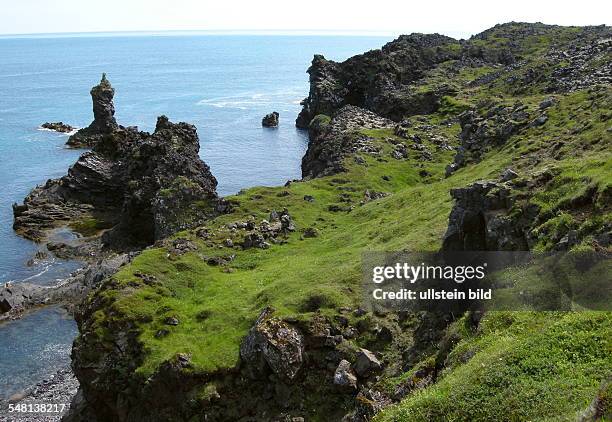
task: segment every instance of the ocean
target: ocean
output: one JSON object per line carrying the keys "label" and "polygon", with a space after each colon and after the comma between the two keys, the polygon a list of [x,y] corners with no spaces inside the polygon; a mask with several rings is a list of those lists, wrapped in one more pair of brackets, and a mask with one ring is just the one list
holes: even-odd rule
{"label": "ocean", "polygon": [[[158,115],[165,114],[173,121],[185,121],[197,125],[201,148],[200,154],[219,182],[218,191],[223,195],[236,193],[242,188],[259,185],[277,185],[300,176],[301,158],[307,147],[307,135],[293,126],[300,107],[299,103],[309,92],[307,69],[314,54],[323,54],[327,59],[341,60],[383,45],[391,37],[327,36],[215,35],[165,34],[153,35],[73,34],[69,36],[21,37],[0,37],[0,216],[0,283],[25,281],[50,285],[80,267],[80,263],[50,258],[32,266],[26,265],[38,249],[37,245],[15,235],[12,229],[12,203],[21,202],[33,186],[63,175],[83,151],[65,149],[66,135],[39,129],[42,123],[60,121],[79,127],[87,126],[92,120],[90,88],[99,82],[104,71],[115,89],[116,117],[119,123],[152,132]],[[71,344],[77,332],[76,324],[59,309],[50,308],[28,314],[20,320],[0,324],[0,398],[5,398],[50,375],[68,363]],[[261,117],[273,111],[280,112],[280,126],[276,129],[261,128]]]}

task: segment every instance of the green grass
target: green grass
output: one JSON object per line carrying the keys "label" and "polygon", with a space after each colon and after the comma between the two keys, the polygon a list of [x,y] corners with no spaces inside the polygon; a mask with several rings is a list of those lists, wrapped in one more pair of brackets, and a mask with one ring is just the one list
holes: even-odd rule
{"label": "green grass", "polygon": [[415,393],[398,405],[386,409],[373,420],[377,422],[422,421],[486,421],[497,420],[522,421],[575,421],[577,411],[587,407],[593,399],[602,379],[612,374],[612,319],[608,313],[543,313],[493,312],[485,316],[477,334],[463,339],[448,357],[448,368],[435,385]]}
{"label": "green grass", "polygon": [[93,236],[97,234],[102,230],[111,228],[114,224],[103,221],[97,218],[91,217],[85,217],[81,219],[71,222],[69,226],[73,230],[81,235],[86,237]]}
{"label": "green grass", "polygon": [[[386,139],[393,136],[389,130],[363,131],[381,146],[384,163],[374,157],[364,155],[367,165],[358,165],[347,159],[348,173],[293,184],[288,187],[261,187],[249,189],[229,199],[237,204],[236,212],[218,218],[207,227],[216,232],[212,247],[188,233],[179,235],[193,238],[200,250],[168,260],[163,249],[146,250],[114,278],[129,288],[129,294],[122,294],[114,305],[119,312],[136,320],[151,320],[142,325],[141,340],[145,346],[146,358],[140,372],[150,374],[162,362],[179,352],[190,352],[197,369],[208,372],[236,365],[239,342],[260,310],[268,304],[276,307],[280,315],[307,316],[305,303],[316,296],[330,312],[340,306],[355,306],[359,305],[360,262],[361,252],[368,250],[435,250],[440,247],[452,204],[448,191],[479,179],[496,178],[504,167],[511,163],[511,156],[503,151],[490,153],[485,161],[462,170],[448,180],[442,177],[445,164],[450,161],[453,152],[438,152],[433,162],[419,162],[414,159],[396,160],[389,155],[393,147]],[[288,208],[299,229],[288,237],[288,245],[274,245],[268,250],[219,249],[218,245],[227,237],[238,243],[242,240],[224,227],[226,223],[245,220],[254,214],[257,221],[268,217],[270,210]],[[209,266],[201,256],[236,254],[229,273],[222,268]],[[156,275],[164,288],[146,286],[132,274],[139,271]],[[360,205],[365,189],[390,193],[388,197]],[[315,227],[322,233],[318,238],[300,240],[300,229]],[[350,212],[329,212],[328,207],[333,204],[344,205],[347,198],[355,208]],[[164,327],[163,318],[175,314],[182,322],[176,327]],[[415,163],[422,164],[431,174],[425,184]],[[170,335],[157,340],[155,333],[162,328],[170,329]],[[205,321],[199,321],[196,315],[205,310],[211,314]],[[536,196],[537,200],[557,204],[559,200]],[[314,202],[303,201],[305,195],[314,196]],[[594,162],[593,157],[578,162]],[[282,191],[288,192],[288,196],[277,196]],[[550,191],[546,195],[563,195]],[[425,141],[433,152],[434,146]],[[568,165],[563,174],[570,172]]]}
{"label": "green grass", "polygon": [[[350,156],[345,163],[346,173],[291,184],[287,187],[254,187],[228,199],[236,205],[233,213],[216,218],[206,225],[213,237],[202,241],[189,231],[175,236],[190,238],[199,249],[177,257],[161,247],[145,250],[95,295],[107,303],[93,318],[92,327],[102,346],[113,351],[112,319],[134,321],[143,350],[141,363],[136,372],[143,380],[178,353],[191,353],[192,370],[208,374],[236,366],[239,358],[239,344],[262,307],[272,305],[279,315],[307,319],[317,310],[333,315],[340,306],[358,307],[361,302],[361,256],[364,251],[400,250],[433,251],[440,247],[452,205],[449,190],[483,179],[497,179],[504,168],[513,167],[526,182],[550,172],[548,182],[535,188],[523,187],[520,205],[529,201],[540,206],[542,220],[536,230],[544,235],[539,245],[543,250],[552,246],[546,239],[561,235],[571,228],[588,232],[600,227],[611,216],[605,194],[610,191],[612,163],[610,148],[602,140],[609,134],[605,120],[591,119],[593,123],[581,133],[572,130],[576,123],[589,118],[592,111],[581,106],[593,97],[585,91],[564,96],[549,113],[549,121],[544,127],[528,129],[499,148],[488,152],[481,162],[463,168],[444,179],[444,167],[452,161],[453,151],[437,151],[421,125],[436,124],[435,133],[457,146],[458,123],[439,124],[492,94],[487,89],[463,87],[456,97],[446,97],[440,114],[411,117],[413,132],[421,136],[434,161],[420,161],[418,153],[410,149],[408,160],[392,159],[393,141],[411,142],[395,137],[392,130],[362,130],[381,150],[380,156],[362,155],[366,165],[357,165]],[[509,313],[489,313],[477,333],[461,332],[461,341],[449,356],[439,383],[408,396],[402,403],[383,412],[376,421],[449,420],[506,420],[569,420],[592,400],[600,381],[610,369],[611,314]],[[244,233],[228,230],[227,224],[252,218],[258,222],[269,217],[270,210],[288,209],[298,228],[281,243],[264,250],[220,247],[227,237],[239,244]],[[566,206],[592,186],[602,199],[582,214],[571,212]],[[233,262],[222,266],[210,266],[205,258],[235,254]],[[390,194],[384,198],[361,204],[366,189]],[[529,95],[520,98],[533,111],[546,95]],[[414,373],[414,369],[382,380],[389,387]],[[321,236],[305,240],[300,234],[308,227],[316,227]],[[135,273],[153,274],[158,282],[147,286]],[[352,211],[330,212],[329,205],[352,206]],[[174,315],[181,322],[176,326],[165,326],[163,320]],[[464,83],[491,69],[464,74]],[[166,337],[155,336],[161,328],[170,331]],[[328,124],[328,117],[320,116],[320,124]],[[314,197],[314,202],[304,201],[305,194]],[[597,100],[605,107],[606,96]],[[529,48],[538,48],[540,41]]]}

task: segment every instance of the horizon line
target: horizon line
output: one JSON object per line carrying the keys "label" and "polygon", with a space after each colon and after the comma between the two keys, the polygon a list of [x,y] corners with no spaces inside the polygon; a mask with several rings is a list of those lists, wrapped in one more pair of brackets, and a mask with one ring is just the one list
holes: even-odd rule
{"label": "horizon line", "polygon": [[[44,33],[26,33],[0,34],[0,39],[29,38],[65,38],[88,37],[121,36],[170,36],[193,35],[258,35],[263,36],[267,35],[322,36],[353,36],[376,37],[396,37],[400,35],[414,33],[414,31],[390,30],[317,30],[303,29],[291,30],[275,29],[271,30],[263,29],[239,29],[217,30],[129,30],[107,31],[89,31],[79,32],[72,31]],[[453,34],[461,34],[464,36],[474,35],[463,31],[447,31],[444,35]]]}

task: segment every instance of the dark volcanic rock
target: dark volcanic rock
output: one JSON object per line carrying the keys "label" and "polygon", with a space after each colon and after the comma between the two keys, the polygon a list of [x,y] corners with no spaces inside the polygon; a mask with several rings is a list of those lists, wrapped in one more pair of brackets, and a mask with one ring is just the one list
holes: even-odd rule
{"label": "dark volcanic rock", "polygon": [[354,372],[351,368],[350,362],[346,360],[341,360],[334,374],[334,378],[333,380],[334,384],[344,388],[357,389],[357,378]]}
{"label": "dark volcanic rock", "polygon": [[477,182],[465,188],[459,188],[451,190],[451,195],[456,201],[449,217],[449,225],[443,241],[443,251],[508,251],[515,250],[524,251],[529,250],[529,228],[538,212],[537,208],[528,209],[520,219],[512,219],[508,217],[508,212],[513,204],[511,189],[507,184],[492,182]]}
{"label": "dark volcanic rock", "polygon": [[272,112],[264,117],[262,120],[262,126],[267,127],[278,127],[279,123],[279,113],[277,112]]}
{"label": "dark volcanic rock", "polygon": [[108,134],[90,152],[84,153],[63,178],[48,181],[45,185],[35,188],[25,199],[23,205],[14,205],[14,229],[25,237],[36,240],[44,238],[46,230],[68,222],[86,218],[104,218],[112,229],[103,234],[104,243],[117,249],[148,245],[170,234],[197,224],[216,212],[217,197],[216,190],[216,180],[212,175],[209,168],[198,156],[199,142],[195,127],[186,123],[172,123],[163,115],[158,120],[155,132],[151,134],[128,128],[120,128]]}
{"label": "dark volcanic rock", "polygon": [[61,303],[71,309],[85,298],[87,294],[99,286],[103,280],[115,273],[122,266],[131,261],[132,257],[128,254],[118,254],[92,262],[85,267],[74,272],[71,276],[52,286],[42,286],[25,282],[13,283],[7,283],[0,287],[0,320],[19,317],[22,312],[35,306],[55,304]]}
{"label": "dark volcanic rock", "polygon": [[92,96],[94,120],[88,127],[80,130],[68,139],[67,145],[73,147],[94,147],[106,135],[110,134],[120,128],[114,117],[115,110],[113,100],[115,91],[106,77],[106,74],[103,73],[100,83],[92,88],[90,92]]}
{"label": "dark volcanic rock", "polygon": [[372,373],[381,369],[382,368],[382,364],[372,352],[366,349],[361,349],[357,356],[356,360],[353,366],[355,373],[361,377],[367,377]]}
{"label": "dark volcanic rock", "polygon": [[495,147],[501,146],[512,136],[518,133],[529,124],[530,115],[526,105],[518,102],[512,106],[501,105],[488,107],[486,112],[481,114],[474,110],[466,111],[459,115],[459,119],[462,131],[459,136],[461,143],[454,158],[454,162],[446,168],[446,175],[449,176],[457,170],[470,162],[478,162],[485,153]]}
{"label": "dark volcanic rock", "polygon": [[313,118],[320,114],[331,115],[345,105],[353,105],[368,109],[389,118],[400,120],[406,114],[434,111],[441,92],[437,96],[433,91],[424,98],[417,98],[416,93],[408,88],[408,84],[422,77],[424,72],[439,63],[454,58],[459,58],[460,50],[458,41],[445,36],[436,34],[431,35],[413,34],[403,35],[378,50],[374,50],[351,58],[341,63],[326,60],[322,55],[315,55],[308,72],[310,76],[310,95],[302,102],[303,108],[295,123],[298,127],[307,128]]}
{"label": "dark volcanic rock", "polygon": [[367,136],[357,133],[362,129],[387,128],[393,127],[393,122],[367,110],[352,106],[345,106],[334,115],[331,120],[326,116],[318,116],[313,120],[309,129],[310,142],[307,151],[302,160],[302,174],[303,178],[309,178],[333,174],[344,171],[342,161],[348,155],[360,152],[375,155],[380,152],[369,141]]}
{"label": "dark volcanic rock", "polygon": [[66,133],[72,132],[74,129],[73,127],[69,125],[62,122],[46,122],[41,125],[42,128],[52,130],[57,132]]}
{"label": "dark volcanic rock", "polygon": [[599,84],[609,86],[612,82],[612,27],[601,25],[603,26],[581,28],[576,40],[566,48],[552,48],[546,56],[547,62],[555,64],[561,62],[566,64],[555,69],[548,80],[548,92],[569,92],[591,87]]}
{"label": "dark volcanic rock", "polygon": [[125,164],[125,179],[128,183],[122,205],[120,222],[108,235],[106,239],[110,244],[124,241],[127,234],[134,243],[150,243],[180,230],[195,226],[216,213],[217,196],[216,191],[217,182],[209,168],[199,157],[199,141],[195,126],[185,123],[172,124],[164,115],[158,118],[155,131],[152,135],[141,133],[141,139],[126,152],[128,156],[120,161]]}
{"label": "dark volcanic rock", "polygon": [[240,356],[244,365],[252,372],[253,376],[264,373],[268,367],[275,374],[288,380],[293,380],[304,363],[304,341],[300,332],[286,323],[272,316],[274,309],[266,308],[261,313],[249,333],[244,339],[240,347]]}

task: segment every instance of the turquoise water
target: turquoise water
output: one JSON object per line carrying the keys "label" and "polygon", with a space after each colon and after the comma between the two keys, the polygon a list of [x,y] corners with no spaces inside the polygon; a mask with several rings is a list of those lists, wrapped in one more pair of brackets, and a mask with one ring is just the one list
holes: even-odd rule
{"label": "turquoise water", "polygon": [[[63,148],[67,136],[37,129],[44,121],[60,121],[81,127],[88,125],[92,119],[89,89],[99,81],[102,72],[106,72],[115,89],[116,117],[121,125],[138,125],[141,130],[153,130],[157,115],[165,114],[175,121],[183,120],[197,125],[200,138],[202,158],[208,163],[219,182],[218,190],[222,194],[230,194],[252,185],[278,185],[289,179],[300,177],[300,161],[307,145],[306,134],[294,128],[294,121],[300,109],[299,102],[308,94],[308,76],[305,72],[314,54],[320,53],[331,59],[340,60],[373,48],[378,48],[391,39],[378,37],[320,36],[240,36],[185,35],[181,36],[87,36],[47,38],[0,38],[0,198],[0,283],[11,280],[50,283],[77,268],[78,264],[52,259],[31,267],[25,265],[38,249],[35,244],[15,236],[12,230],[12,203],[21,201],[33,186],[64,174],[81,152]],[[63,327],[57,334],[66,348],[56,347],[47,352],[42,366],[38,354],[30,352],[35,344],[44,346],[49,338],[35,331],[31,332],[32,339],[5,335],[6,326],[0,326],[0,395],[35,382],[54,371],[52,363],[64,361],[76,329],[56,313],[48,312],[44,319],[46,328]],[[272,111],[279,111],[281,122],[279,129],[261,128],[261,117]],[[21,356],[17,366],[3,364],[12,354]],[[28,322],[11,322],[10,329],[18,332]]]}

